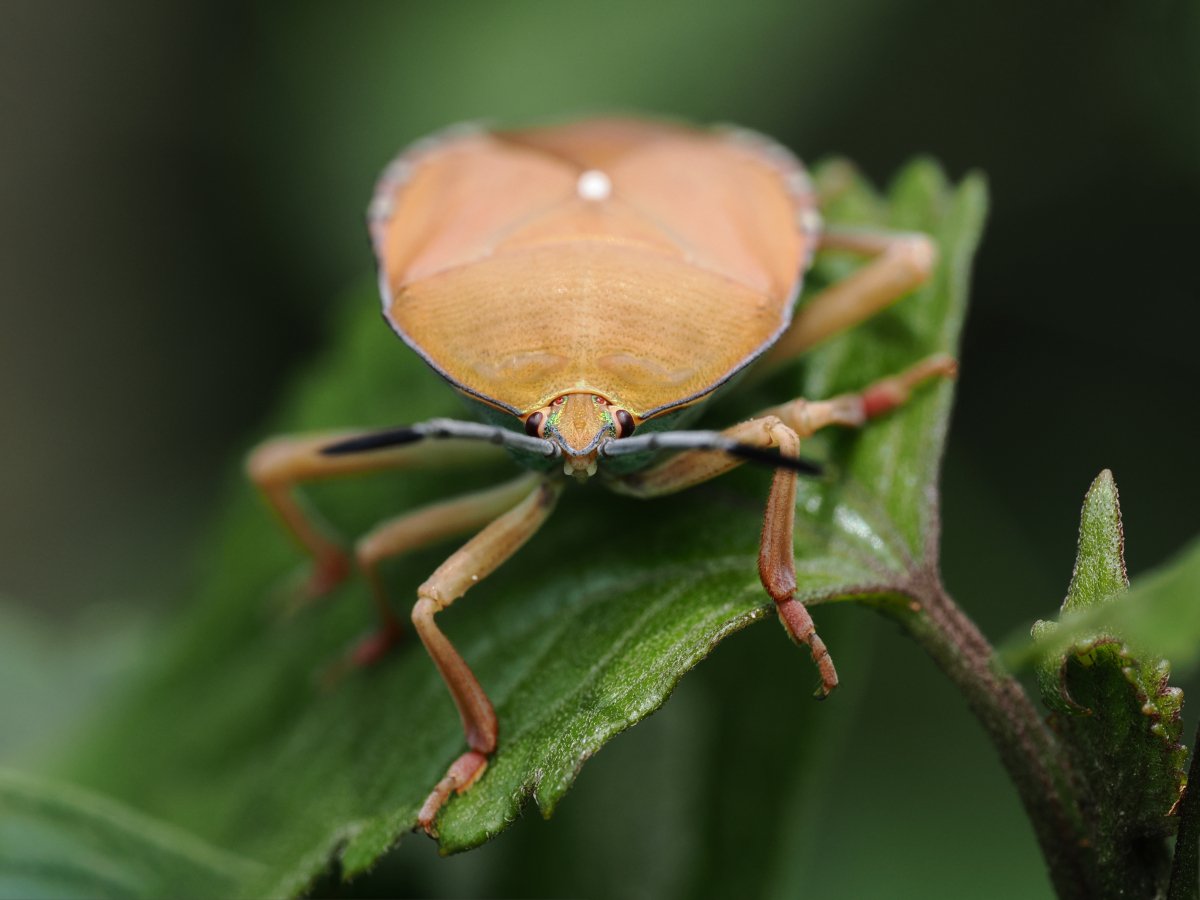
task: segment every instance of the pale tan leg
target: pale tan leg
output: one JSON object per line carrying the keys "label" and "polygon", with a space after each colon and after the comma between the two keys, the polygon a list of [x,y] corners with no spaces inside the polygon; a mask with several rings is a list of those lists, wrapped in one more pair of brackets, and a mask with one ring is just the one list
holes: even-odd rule
{"label": "pale tan leg", "polygon": [[319,451],[333,442],[355,436],[355,431],[274,437],[264,442],[248,454],[245,466],[248,474],[288,531],[313,556],[313,569],[305,593],[310,598],[322,596],[347,577],[352,567],[345,543],[297,494],[295,489],[304,482],[396,468],[471,465],[504,457],[504,451],[497,447],[477,442],[447,440],[421,443],[364,453],[328,456]]}
{"label": "pale tan leg", "polygon": [[494,710],[483,689],[463,659],[436,625],[434,616],[509,558],[534,534],[552,511],[563,488],[563,481],[538,477],[534,487],[520,503],[491,523],[440,566],[418,590],[419,598],[412,611],[412,620],[421,639],[446,683],[459,712],[470,751],[459,758],[425,801],[419,814],[419,824],[433,836],[437,811],[453,791],[463,792],[480,777],[498,741],[498,725]]}
{"label": "pale tan leg", "polygon": [[[809,402],[801,398],[765,411],[762,415],[721,432],[737,441],[759,447],[779,447],[782,455],[798,458],[800,440],[831,424],[855,427],[906,402],[915,386],[936,376],[952,376],[956,370],[954,360],[944,354],[926,358],[898,375],[882,379],[860,393],[843,395],[826,401]],[[767,592],[776,602],[782,623],[795,641],[808,645],[823,679],[817,695],[824,698],[837,684],[837,673],[804,605],[792,597],[796,588],[793,535],[797,473],[780,467],[775,473],[764,520],[759,560],[760,577]],[[673,493],[710,479],[742,464],[743,460],[719,452],[692,450],[683,452],[650,469],[614,479],[611,486],[620,493],[647,498]]]}
{"label": "pale tan leg", "polygon": [[356,542],[355,559],[369,582],[380,614],[382,626],[378,634],[358,644],[349,662],[358,666],[369,665],[384,655],[401,636],[401,627],[392,612],[378,570],[379,563],[446,538],[483,527],[526,498],[541,479],[536,473],[529,473],[497,487],[430,505],[381,523]]}
{"label": "pale tan leg", "polygon": [[758,370],[766,371],[793,358],[821,342],[874,315],[928,280],[937,259],[937,249],[933,240],[924,234],[900,232],[830,228],[822,236],[818,250],[842,250],[876,257],[846,278],[826,288],[801,310],[788,329],[765,356]]}
{"label": "pale tan leg", "polygon": [[939,377],[955,377],[957,373],[957,361],[947,354],[936,354],[920,361],[897,375],[887,377],[874,383],[860,393],[841,395],[826,401],[810,401],[800,398],[764,411],[760,415],[775,415],[796,431],[802,439],[811,436],[821,429],[833,424],[859,428],[868,421],[904,404],[910,399],[913,389],[924,382]]}
{"label": "pale tan leg", "polygon": [[[769,595],[775,600],[782,621],[793,639],[809,646],[823,679],[817,696],[824,697],[838,685],[836,670],[821,639],[817,636],[810,616],[804,606],[793,598],[796,587],[793,535],[797,472],[779,467],[775,473],[768,500],[760,544],[759,565],[760,578]],[[676,492],[710,479],[740,465],[743,461],[727,454],[708,451],[684,451],[654,468],[615,479],[612,486],[617,492],[647,498]],[[779,447],[781,455],[799,457],[800,440],[795,430],[775,415],[765,415],[725,429],[722,434],[745,444],[762,448]]]}

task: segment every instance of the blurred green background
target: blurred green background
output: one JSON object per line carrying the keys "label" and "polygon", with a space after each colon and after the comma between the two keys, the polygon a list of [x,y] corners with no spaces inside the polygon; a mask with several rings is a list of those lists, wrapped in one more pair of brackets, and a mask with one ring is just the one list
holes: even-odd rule
{"label": "blurred green background", "polygon": [[[31,759],[127,672],[155,626],[186,600],[195,543],[213,513],[213,500],[291,375],[322,346],[330,306],[372,268],[361,216],[376,172],[406,142],[459,119],[525,120],[593,110],[641,110],[745,124],[778,138],[808,160],[843,152],[880,185],[912,154],[932,153],[955,179],[975,167],[989,175],[994,208],[978,262],[945,477],[944,573],[950,591],[995,641],[1056,610],[1070,577],[1081,498],[1100,468],[1112,468],[1121,491],[1131,574],[1164,560],[1197,530],[1200,482],[1194,473],[1200,320],[1200,3],[1171,0],[1076,2],[901,0],[690,2],[180,3],[8,2],[0,6],[0,617],[0,764]],[[800,798],[825,810],[821,831],[794,835],[762,884],[779,896],[1048,896],[1037,845],[994,753],[956,693],[916,648],[862,609],[826,610],[825,620],[878,635],[846,696],[848,734]],[[717,649],[659,714],[616,740],[585,767],[575,790],[548,824],[533,812],[484,849],[442,861],[429,841],[410,840],[357,890],[436,895],[673,896],[695,892],[705,857],[761,841],[760,823],[738,823],[736,796],[721,796],[729,834],[718,849],[697,844],[692,821],[714,813],[713,779],[764,791],[762,773],[789,760],[764,758],[760,773],[722,771],[722,747],[770,726],[770,704],[755,718],[734,715],[722,684],[752,681],[790,649],[771,629],[752,628]],[[21,656],[53,661],[53,678],[20,683]]]}

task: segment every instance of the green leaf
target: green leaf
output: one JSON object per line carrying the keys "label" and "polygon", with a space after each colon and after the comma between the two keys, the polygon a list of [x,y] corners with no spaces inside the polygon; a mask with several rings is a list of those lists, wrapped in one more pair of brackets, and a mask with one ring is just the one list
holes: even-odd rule
{"label": "green leaf", "polygon": [[[274,598],[305,563],[240,479],[206,559],[208,570],[195,604],[140,685],[81,747],[67,774],[269,865],[240,891],[296,895],[335,860],[348,877],[369,867],[414,825],[421,800],[465,746],[455,709],[431,661],[414,640],[377,667],[345,677],[332,691],[317,689],[315,675],[373,623],[368,591],[354,578],[322,603],[280,620]],[[471,848],[504,830],[532,796],[549,816],[584,764],[611,737],[655,711],[686,672],[728,634],[775,613],[756,574],[757,543],[770,474],[744,469],[697,489],[647,505],[588,486],[570,486],[551,522],[508,563],[438,618],[496,705],[501,730],[499,748],[482,780],[445,806],[439,824],[443,852]],[[919,390],[909,405],[860,432],[822,434],[804,452],[827,459],[841,475],[829,482],[805,484],[799,496],[796,540],[799,597],[811,603],[847,598],[896,596],[917,570],[934,564],[937,530],[936,483],[954,387],[945,382]],[[969,270],[987,201],[981,179],[972,176],[953,189],[933,162],[918,161],[901,173],[885,199],[855,177],[828,208],[828,221],[884,224],[928,231],[941,243],[940,264],[930,284],[882,315],[822,347],[805,362],[715,408],[705,424],[718,426],[800,393],[815,398],[864,386],[935,351],[955,351],[965,307]],[[273,430],[392,425],[461,412],[456,397],[379,323],[376,299],[360,291],[351,297],[332,351],[297,387]],[[310,496],[346,534],[358,534],[398,511],[510,477],[514,469],[500,462],[464,470],[408,472],[314,486]],[[383,573],[397,608],[404,609],[421,581],[456,547],[452,541],[395,561]],[[860,262],[821,257],[809,291]]]}
{"label": "green leaf", "polygon": [[1196,539],[1180,551],[1175,558],[1153,571],[1135,579],[1119,604],[1103,604],[1076,615],[1064,616],[1059,629],[1046,636],[1012,643],[1003,649],[1005,663],[1015,670],[1030,665],[1048,651],[1065,642],[1084,640],[1090,634],[1101,632],[1116,634],[1128,643],[1151,648],[1159,655],[1171,659],[1176,672],[1191,672],[1200,660],[1200,539]]}
{"label": "green leaf", "polygon": [[[1062,610],[1064,614],[1079,613],[1112,601],[1129,587],[1123,552],[1124,538],[1117,491],[1110,471],[1104,470],[1093,483],[1086,497],[1082,513],[1076,563]],[[1044,701],[1050,708],[1066,715],[1090,715],[1091,711],[1075,702],[1068,693],[1065,678],[1068,648],[1064,647],[1061,651],[1043,656],[1036,666],[1039,687]],[[1056,622],[1039,621],[1032,627],[1035,638],[1049,637],[1058,627]],[[1077,643],[1078,652],[1085,653],[1104,638],[1098,633]]]}
{"label": "green leaf", "polygon": [[102,608],[88,611],[70,623],[36,615],[31,610],[0,598],[0,724],[0,767],[23,768],[61,744],[80,719],[110,699],[127,674],[136,671],[143,656],[151,624],[143,618]]}
{"label": "green leaf", "polygon": [[[1043,700],[1058,713],[1051,722],[1067,748],[1077,778],[1082,782],[1083,808],[1092,833],[1101,885],[1110,896],[1151,896],[1161,886],[1153,877],[1165,878],[1170,856],[1163,838],[1175,832],[1177,821],[1168,816],[1183,787],[1186,749],[1180,744],[1182,691],[1167,685],[1170,663],[1144,649],[1137,650],[1103,628],[1083,634],[1069,630],[1067,640],[1051,644],[1060,628],[1055,622],[1038,622],[1033,629],[1036,639],[1054,648],[1039,659],[1036,669]],[[1123,532],[1117,490],[1110,471],[1104,470],[1091,486],[1083,507],[1077,561],[1063,609],[1064,615],[1129,604],[1123,549]],[[1131,886],[1123,881],[1132,872],[1143,872],[1150,882]],[[1158,868],[1127,864],[1134,859],[1157,858]]]}
{"label": "green leaf", "polygon": [[209,897],[227,895],[260,872],[261,866],[217,849],[165,823],[148,818],[106,798],[77,789],[0,768],[0,898],[66,897],[97,898]]}

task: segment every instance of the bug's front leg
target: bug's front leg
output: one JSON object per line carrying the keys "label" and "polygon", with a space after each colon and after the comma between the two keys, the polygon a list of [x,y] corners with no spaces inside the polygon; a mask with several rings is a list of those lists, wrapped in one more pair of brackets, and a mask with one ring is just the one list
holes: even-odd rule
{"label": "bug's front leg", "polygon": [[[948,355],[935,355],[919,362],[898,375],[879,380],[860,393],[847,394],[824,401],[808,401],[801,398],[767,410],[757,417],[724,430],[723,434],[739,442],[760,447],[778,447],[783,455],[799,457],[800,440],[831,424],[856,427],[907,402],[914,388],[928,379],[956,374],[956,362]],[[797,477],[793,470],[778,468],[775,473],[765,515],[759,558],[759,573],[765,589],[776,603],[781,620],[792,639],[808,645],[823,679],[817,695],[824,698],[838,684],[835,668],[805,606],[793,597],[796,587],[793,534]],[[687,450],[650,469],[617,478],[610,484],[617,492],[645,498],[673,493],[703,482],[739,466],[744,461],[724,453],[704,450]]]}
{"label": "bug's front leg", "polygon": [[[822,680],[816,696],[823,699],[838,685],[838,679],[833,662],[805,606],[794,598],[796,583],[794,548],[794,525],[798,473],[790,469],[778,468],[775,472],[764,518],[759,557],[759,576],[768,593],[776,603],[777,612],[787,632],[796,643],[808,645]],[[781,454],[795,459],[799,457],[800,438],[795,430],[776,416],[768,415],[756,421],[763,423],[770,446],[778,446]]]}
{"label": "bug's front leg", "polygon": [[509,558],[534,534],[552,511],[563,488],[562,480],[537,477],[535,486],[520,503],[491,523],[440,566],[418,590],[418,600],[412,611],[412,620],[421,639],[446,683],[460,715],[469,750],[455,761],[424,803],[419,813],[419,825],[434,836],[434,820],[439,809],[452,792],[463,793],[482,775],[497,744],[498,724],[494,709],[478,680],[461,656],[436,625],[434,616]]}
{"label": "bug's front leg", "polygon": [[358,643],[348,656],[333,665],[325,674],[326,685],[333,683],[351,667],[367,667],[382,658],[401,637],[402,629],[391,609],[378,569],[381,563],[441,540],[482,528],[522,501],[539,481],[538,474],[528,473],[501,485],[425,506],[381,523],[356,541],[354,555],[359,568],[368,580],[380,617],[380,629]]}
{"label": "bug's front leg", "polygon": [[[768,501],[760,545],[759,572],[763,585],[776,604],[782,622],[792,639],[809,646],[822,678],[819,696],[826,696],[838,683],[834,665],[804,606],[793,597],[796,587],[793,534],[797,472],[779,467],[775,473]],[[674,493],[713,478],[740,465],[743,461],[720,452],[689,449],[648,470],[624,476],[612,482],[613,489],[620,493],[646,498]],[[741,443],[762,448],[778,447],[782,454],[795,458],[799,457],[800,439],[795,430],[778,416],[768,414],[725,429],[722,434]]]}

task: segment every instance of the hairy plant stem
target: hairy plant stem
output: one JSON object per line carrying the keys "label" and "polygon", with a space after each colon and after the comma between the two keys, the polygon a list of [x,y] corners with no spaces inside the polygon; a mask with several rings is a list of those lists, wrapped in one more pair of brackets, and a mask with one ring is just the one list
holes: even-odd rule
{"label": "hairy plant stem", "polygon": [[[1167,896],[1169,900],[1198,900],[1200,896],[1200,767],[1197,763],[1198,753],[1194,750],[1188,773],[1188,781],[1181,802],[1180,821]],[[1200,748],[1200,726],[1198,726],[1193,747]]]}
{"label": "hairy plant stem", "polygon": [[897,621],[957,685],[999,752],[1000,758],[1017,789],[1045,857],[1054,889],[1060,898],[1085,898],[1094,896],[1095,864],[1079,802],[1079,793],[1064,751],[1020,684],[1000,666],[993,648],[978,628],[945,591],[935,570],[928,567],[917,570],[899,590],[903,597],[889,596],[874,603],[880,611]]}

